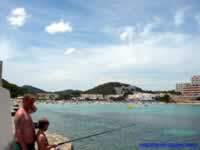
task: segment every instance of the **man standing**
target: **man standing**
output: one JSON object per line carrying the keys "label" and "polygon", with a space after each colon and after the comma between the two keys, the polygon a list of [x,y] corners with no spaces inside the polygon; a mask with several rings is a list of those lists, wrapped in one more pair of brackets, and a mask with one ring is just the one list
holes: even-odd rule
{"label": "man standing", "polygon": [[15,138],[16,142],[15,149],[22,150],[35,150],[35,145],[36,137],[34,125],[32,119],[30,115],[30,113],[32,113],[36,111],[36,107],[34,105],[34,99],[32,95],[25,95],[22,102],[22,108],[21,108],[16,112],[14,121],[15,123]]}

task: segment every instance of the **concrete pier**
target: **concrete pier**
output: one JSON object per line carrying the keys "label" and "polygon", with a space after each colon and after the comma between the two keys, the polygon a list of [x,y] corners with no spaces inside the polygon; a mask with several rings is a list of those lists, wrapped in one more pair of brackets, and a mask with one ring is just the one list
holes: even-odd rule
{"label": "concrete pier", "polygon": [[8,150],[10,149],[9,146],[12,141],[13,137],[12,129],[11,112],[10,94],[9,91],[3,88],[2,88],[1,84],[2,86],[2,61],[0,61],[0,83],[1,81],[0,90],[0,116],[1,120],[0,127],[0,135],[1,133],[0,140],[0,148],[3,150]]}
{"label": "concrete pier", "polygon": [[0,61],[0,88],[2,85],[2,69],[3,63],[4,62]]}

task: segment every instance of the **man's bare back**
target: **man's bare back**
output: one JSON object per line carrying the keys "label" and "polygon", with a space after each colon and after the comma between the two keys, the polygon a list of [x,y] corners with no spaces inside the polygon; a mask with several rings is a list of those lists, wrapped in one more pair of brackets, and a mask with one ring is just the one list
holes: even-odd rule
{"label": "man's bare back", "polygon": [[[16,130],[21,130],[22,132],[21,134],[25,144],[33,144],[35,141],[35,132],[33,122],[31,116],[22,108],[21,108],[16,112],[15,119]],[[16,141],[18,142],[18,137],[16,137]]]}
{"label": "man's bare back", "polygon": [[15,117],[15,136],[16,146],[21,148],[19,149],[22,150],[32,150],[36,149],[34,147],[36,139],[35,130],[33,122],[31,117],[30,114],[31,113],[35,112],[37,109],[34,105],[34,98],[30,95],[25,95],[22,102],[22,108],[21,108],[16,112]]}

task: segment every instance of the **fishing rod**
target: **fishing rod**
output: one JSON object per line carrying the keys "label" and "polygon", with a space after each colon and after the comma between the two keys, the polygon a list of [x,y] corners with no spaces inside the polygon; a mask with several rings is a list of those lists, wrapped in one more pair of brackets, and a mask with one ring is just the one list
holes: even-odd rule
{"label": "fishing rod", "polygon": [[108,130],[101,132],[96,133],[91,135],[86,136],[77,138],[63,142],[57,144],[57,146],[63,145],[64,144],[73,142],[78,141],[79,141],[90,138],[92,137],[101,135],[113,132],[119,130],[123,129],[124,128],[128,128],[136,125],[133,123],[125,126],[124,126],[113,129]]}

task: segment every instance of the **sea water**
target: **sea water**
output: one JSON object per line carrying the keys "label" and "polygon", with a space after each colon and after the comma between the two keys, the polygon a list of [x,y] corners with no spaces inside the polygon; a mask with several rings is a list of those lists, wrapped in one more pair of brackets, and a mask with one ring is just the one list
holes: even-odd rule
{"label": "sea water", "polygon": [[[49,130],[70,138],[73,139],[93,134],[107,130],[126,126],[127,125],[134,124],[126,128],[123,128],[116,131],[79,141],[73,143],[76,150],[152,150],[156,149],[161,150],[175,150],[179,149],[187,150],[200,149],[200,105],[188,105],[162,104],[149,104],[148,106],[131,104],[39,104],[37,113],[33,115],[34,121],[43,117],[48,117],[50,124]],[[145,148],[145,144],[150,144],[147,146]]]}

